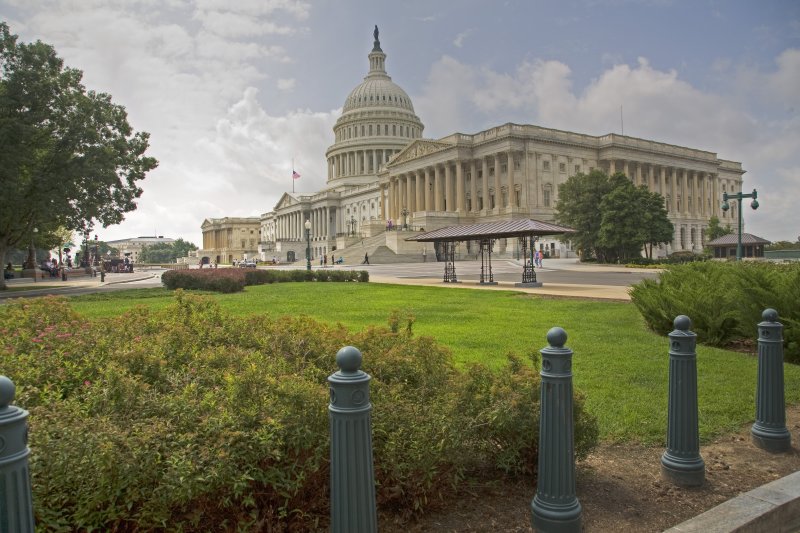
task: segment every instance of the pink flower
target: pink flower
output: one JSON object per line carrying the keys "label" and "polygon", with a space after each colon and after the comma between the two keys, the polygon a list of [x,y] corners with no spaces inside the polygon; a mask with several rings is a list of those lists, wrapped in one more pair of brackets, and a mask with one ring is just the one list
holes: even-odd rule
{"label": "pink flower", "polygon": [[82,383],[85,384],[83,385],[87,387],[91,385],[91,382],[88,380],[86,380]]}

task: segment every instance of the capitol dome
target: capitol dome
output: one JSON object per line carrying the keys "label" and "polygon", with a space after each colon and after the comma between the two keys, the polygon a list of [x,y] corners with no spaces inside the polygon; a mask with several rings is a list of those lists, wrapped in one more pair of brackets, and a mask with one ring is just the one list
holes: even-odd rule
{"label": "capitol dome", "polygon": [[368,56],[370,69],[364,80],[351,91],[345,100],[342,113],[334,126],[335,142],[327,151],[328,167],[328,183],[360,185],[374,182],[381,167],[413,140],[422,137],[424,126],[415,113],[412,102],[407,93],[390,78],[385,69],[386,54],[381,50],[377,26],[374,32],[374,46]]}

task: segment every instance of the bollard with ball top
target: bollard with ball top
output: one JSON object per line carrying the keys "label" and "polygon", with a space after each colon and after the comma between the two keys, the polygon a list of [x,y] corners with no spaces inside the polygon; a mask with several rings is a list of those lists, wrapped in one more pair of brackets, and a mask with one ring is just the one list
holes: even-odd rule
{"label": "bollard with ball top", "polygon": [[377,518],[371,430],[371,405],[369,395],[370,376],[361,370],[362,354],[356,347],[346,346],[337,353],[336,362],[340,370],[328,377],[330,388],[329,418],[330,422],[330,477],[331,533],[377,533]]}
{"label": "bollard with ball top", "polygon": [[689,330],[692,321],[686,315],[680,315],[674,319],[674,330],[668,335],[670,340],[669,361],[669,387],[668,410],[667,447],[661,459],[663,477],[674,484],[682,486],[698,486],[703,484],[705,473],[704,462],[699,452],[699,435],[696,348],[696,334]]}
{"label": "bollard with ball top", "polygon": [[35,532],[28,458],[30,451],[27,445],[27,422],[28,412],[11,404],[15,395],[15,386],[9,378],[0,375],[0,533],[22,533]]}
{"label": "bollard with ball top", "polygon": [[554,327],[547,332],[549,346],[540,350],[542,358],[541,369],[539,449],[536,495],[531,503],[531,524],[536,531],[549,532],[581,532],[582,508],[576,496],[573,414],[573,393],[571,363],[573,352],[564,346],[568,336],[562,328]]}
{"label": "bollard with ball top", "polygon": [[773,309],[766,309],[762,314],[763,321],[758,324],[758,368],[755,422],[751,429],[752,442],[758,447],[772,453],[788,451],[791,447],[791,435],[786,426],[784,381],[782,324],[778,321],[778,312]]}

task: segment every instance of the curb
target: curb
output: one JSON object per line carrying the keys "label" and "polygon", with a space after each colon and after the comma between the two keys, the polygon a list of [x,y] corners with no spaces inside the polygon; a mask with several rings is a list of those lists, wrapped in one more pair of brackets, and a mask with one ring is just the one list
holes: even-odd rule
{"label": "curb", "polygon": [[800,471],[762,486],[723,503],[664,532],[665,533],[685,533],[692,532],[715,533],[751,533],[764,532],[787,533],[800,531]]}

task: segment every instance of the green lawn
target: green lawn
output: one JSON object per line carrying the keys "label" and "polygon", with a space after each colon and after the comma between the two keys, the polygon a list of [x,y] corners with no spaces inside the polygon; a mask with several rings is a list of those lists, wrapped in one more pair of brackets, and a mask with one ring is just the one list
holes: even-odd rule
{"label": "green lawn", "polygon": [[[665,437],[667,412],[668,340],[647,331],[633,304],[582,300],[545,299],[513,292],[356,283],[285,283],[247,287],[244,293],[211,296],[228,312],[241,315],[256,313],[307,315],[322,321],[339,322],[352,329],[385,324],[394,309],[415,316],[414,332],[419,335],[429,335],[450,348],[458,365],[479,361],[491,367],[503,365],[508,351],[523,355],[534,353],[546,345],[545,333],[553,326],[562,326],[569,335],[567,346],[574,350],[573,369],[575,387],[587,395],[587,406],[599,419],[602,439],[612,441],[641,441],[647,443],[662,443]],[[754,357],[718,349],[698,346],[698,375],[701,437],[705,440],[715,435],[736,429],[753,419],[757,365]],[[136,305],[166,306],[172,298],[163,288],[75,297],[73,306],[78,312],[91,317],[119,314]],[[789,403],[800,402],[800,366],[786,365],[786,396]]]}

